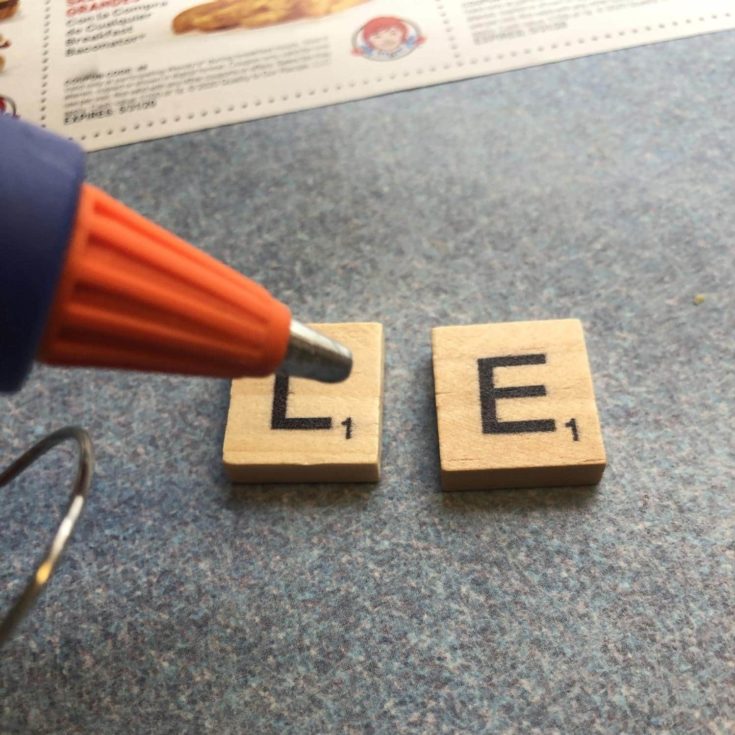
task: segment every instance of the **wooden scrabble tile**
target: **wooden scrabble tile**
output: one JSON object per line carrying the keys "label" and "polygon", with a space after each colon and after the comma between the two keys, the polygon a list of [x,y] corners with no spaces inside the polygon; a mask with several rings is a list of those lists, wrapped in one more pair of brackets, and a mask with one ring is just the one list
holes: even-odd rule
{"label": "wooden scrabble tile", "polygon": [[432,330],[433,360],[441,465],[442,486],[446,490],[458,490],[594,484],[600,481],[606,461],[581,322],[573,319],[440,327]]}
{"label": "wooden scrabble tile", "polygon": [[312,324],[314,328],[344,344],[352,350],[354,362],[351,376],[340,384],[327,384],[300,378],[271,377],[238,379],[232,382],[230,407],[224,442],[223,458],[227,474],[233,481],[242,483],[315,482],[373,482],[379,479],[380,465],[384,354],[383,326],[377,323],[343,323],[339,324]]}

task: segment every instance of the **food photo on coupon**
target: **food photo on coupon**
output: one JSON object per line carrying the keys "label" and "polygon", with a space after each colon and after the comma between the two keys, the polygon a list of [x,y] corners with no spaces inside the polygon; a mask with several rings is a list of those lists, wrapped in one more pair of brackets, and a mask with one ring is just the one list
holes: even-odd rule
{"label": "food photo on coupon", "polygon": [[195,5],[184,10],[175,16],[172,22],[173,33],[180,34],[194,31],[211,32],[233,28],[254,29],[303,19],[324,17],[368,2],[371,0],[268,0],[264,2],[256,0],[216,0],[212,2]]}
{"label": "food photo on coupon", "polygon": [[20,1],[21,0],[0,0],[0,21],[6,20],[12,17],[17,13]]}
{"label": "food photo on coupon", "polygon": [[[16,15],[19,7],[19,0],[0,0],[0,24]],[[0,32],[0,52],[7,50],[12,46],[12,41]],[[6,58],[4,54],[0,53],[0,73],[4,72],[6,65]],[[4,111],[0,106],[0,114]],[[0,31],[2,30],[0,25]]]}

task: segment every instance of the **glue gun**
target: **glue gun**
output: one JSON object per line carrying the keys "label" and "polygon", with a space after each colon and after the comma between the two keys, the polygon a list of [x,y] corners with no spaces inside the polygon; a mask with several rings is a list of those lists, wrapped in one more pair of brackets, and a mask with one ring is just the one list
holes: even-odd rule
{"label": "glue gun", "polygon": [[0,115],[0,393],[19,390],[34,360],[57,365],[128,369],[229,378],[266,375],[277,372],[335,383],[347,378],[353,365],[350,350],[293,319],[288,308],[260,286],[84,181],[85,155],[79,145],[16,118]]}

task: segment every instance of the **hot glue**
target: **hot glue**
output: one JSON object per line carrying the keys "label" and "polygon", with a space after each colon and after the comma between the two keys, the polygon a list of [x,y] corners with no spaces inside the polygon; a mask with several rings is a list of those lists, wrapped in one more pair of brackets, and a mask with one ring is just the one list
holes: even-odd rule
{"label": "hot glue", "polygon": [[353,361],[348,349],[292,318],[289,309],[265,289],[84,181],[85,155],[79,145],[16,118],[0,115],[0,393],[20,389],[35,359],[51,365],[115,368],[229,378],[266,375],[277,372],[336,383],[349,376]]}

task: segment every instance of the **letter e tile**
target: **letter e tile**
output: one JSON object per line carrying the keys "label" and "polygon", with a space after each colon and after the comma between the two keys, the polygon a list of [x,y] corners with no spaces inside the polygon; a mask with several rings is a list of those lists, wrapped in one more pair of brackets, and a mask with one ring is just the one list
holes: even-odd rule
{"label": "letter e tile", "polygon": [[432,330],[433,361],[443,490],[454,490],[595,484],[601,479],[606,460],[581,321],[573,319],[439,327]]}

